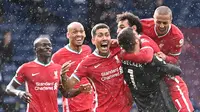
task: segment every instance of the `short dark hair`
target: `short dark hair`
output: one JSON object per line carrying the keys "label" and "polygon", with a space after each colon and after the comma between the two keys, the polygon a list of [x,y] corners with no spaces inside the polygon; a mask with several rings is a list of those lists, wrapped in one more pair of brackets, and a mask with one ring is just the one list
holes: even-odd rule
{"label": "short dark hair", "polygon": [[136,31],[139,35],[142,31],[142,23],[141,25],[139,17],[129,12],[125,12],[121,14],[118,14],[117,17],[117,24],[119,21],[123,21],[127,19],[128,21],[129,26],[132,27],[134,25],[136,25],[137,28]]}
{"label": "short dark hair", "polygon": [[133,29],[130,27],[126,28],[125,28],[118,34],[117,38],[120,46],[127,52],[133,51],[135,48],[136,41],[137,37],[136,36],[134,32],[133,34]]}
{"label": "short dark hair", "polygon": [[110,33],[110,29],[109,26],[103,23],[99,23],[97,24],[92,28],[91,32],[91,36],[94,37],[96,35],[96,31],[99,29],[105,28],[109,30]]}

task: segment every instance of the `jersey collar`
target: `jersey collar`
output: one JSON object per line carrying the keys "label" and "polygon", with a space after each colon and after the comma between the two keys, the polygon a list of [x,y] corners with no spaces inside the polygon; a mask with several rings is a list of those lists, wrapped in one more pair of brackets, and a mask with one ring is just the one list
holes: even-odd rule
{"label": "jersey collar", "polygon": [[70,48],[70,44],[68,44],[64,47],[69,51],[73,53],[80,54],[81,54],[82,50],[82,47],[80,51],[81,52],[74,51],[74,50]]}
{"label": "jersey collar", "polygon": [[98,49],[94,49],[96,50],[92,53],[96,56],[102,58],[107,58],[111,55],[110,54],[109,52],[108,56],[103,56],[99,55],[99,53]]}
{"label": "jersey collar", "polygon": [[156,34],[158,37],[159,38],[163,37],[167,35],[171,29],[171,25],[170,25],[168,30],[167,33],[161,36],[158,36],[157,32],[156,31],[156,24],[154,27],[154,30]]}
{"label": "jersey collar", "polygon": [[36,63],[40,65],[45,66],[45,67],[50,65],[51,64],[51,60],[49,63],[45,64],[42,63],[38,61],[37,57],[34,61]]}

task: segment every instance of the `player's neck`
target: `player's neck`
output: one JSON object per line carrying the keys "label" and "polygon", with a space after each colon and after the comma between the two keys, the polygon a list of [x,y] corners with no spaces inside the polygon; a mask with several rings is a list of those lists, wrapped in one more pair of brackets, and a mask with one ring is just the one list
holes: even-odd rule
{"label": "player's neck", "polygon": [[157,31],[156,31],[158,36],[163,36],[167,34],[167,32],[163,32],[165,33]]}
{"label": "player's neck", "polygon": [[157,36],[159,37],[163,37],[168,34],[171,29],[171,24],[168,29],[168,30],[164,32],[160,32],[158,28],[157,29],[155,24],[154,29],[154,30]]}
{"label": "player's neck", "polygon": [[111,52],[105,53],[103,53],[99,52],[99,55],[104,57],[108,57],[110,53]]}
{"label": "player's neck", "polygon": [[40,63],[45,64],[49,64],[51,60],[50,58],[42,57],[37,57],[37,59]]}
{"label": "player's neck", "polygon": [[99,50],[97,48],[94,52],[95,54],[101,57],[102,57],[106,58],[110,56],[110,52],[104,53],[99,52]]}
{"label": "player's neck", "polygon": [[81,47],[83,46],[75,46],[71,44],[69,44],[69,48],[74,51],[79,52],[81,51]]}

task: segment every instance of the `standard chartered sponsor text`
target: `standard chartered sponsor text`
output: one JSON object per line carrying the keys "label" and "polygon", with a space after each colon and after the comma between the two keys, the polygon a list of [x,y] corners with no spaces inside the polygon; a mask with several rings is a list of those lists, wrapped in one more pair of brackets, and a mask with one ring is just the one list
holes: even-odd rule
{"label": "standard chartered sponsor text", "polygon": [[101,74],[102,77],[101,78],[102,81],[108,80],[121,75],[121,71],[120,73],[119,68],[116,68],[109,71],[103,72]]}
{"label": "standard chartered sponsor text", "polygon": [[54,90],[58,88],[54,88],[54,85],[57,83],[53,82],[36,82],[35,90]]}

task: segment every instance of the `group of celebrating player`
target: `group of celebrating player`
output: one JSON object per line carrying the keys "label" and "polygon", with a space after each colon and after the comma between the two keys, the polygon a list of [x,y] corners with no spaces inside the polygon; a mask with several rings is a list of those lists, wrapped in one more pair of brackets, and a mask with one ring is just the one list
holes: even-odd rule
{"label": "group of celebrating player", "polygon": [[[42,36],[38,37],[34,42],[34,48],[36,55],[36,60],[24,64],[18,68],[16,74],[6,88],[6,92],[11,95],[15,95],[27,102],[27,112],[58,112],[57,95],[58,89],[60,90],[63,96],[63,112],[130,112],[134,101],[139,112],[193,112],[194,110],[189,98],[187,86],[180,76],[181,70],[176,64],[178,60],[184,40],[184,37],[182,33],[176,26],[172,24],[172,12],[167,6],[160,6],[155,11],[152,19],[144,19],[140,20],[137,16],[129,12],[122,13],[117,15],[117,19],[118,27],[117,32],[118,34],[117,39],[111,39],[110,30],[109,26],[103,23],[96,24],[92,29],[91,33],[92,39],[92,43],[97,47],[91,54],[91,48],[87,45],[83,45],[83,42],[86,36],[83,25],[78,22],[73,22],[68,25],[66,36],[69,40],[69,44],[57,51],[51,59],[52,45],[48,37]],[[26,91],[23,91],[16,88],[25,82]]]}

